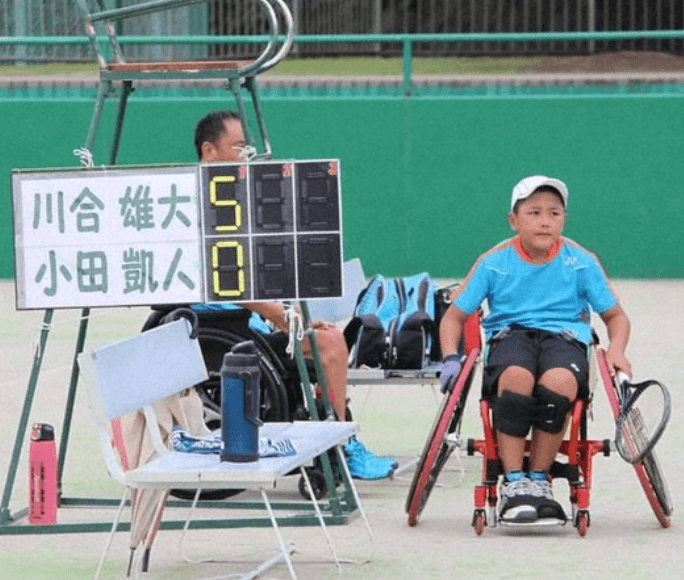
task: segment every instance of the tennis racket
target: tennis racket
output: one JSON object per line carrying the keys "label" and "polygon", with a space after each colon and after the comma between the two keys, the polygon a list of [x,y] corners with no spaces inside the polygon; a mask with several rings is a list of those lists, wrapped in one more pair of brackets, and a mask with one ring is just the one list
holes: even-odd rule
{"label": "tennis racket", "polygon": [[616,422],[615,440],[617,449],[622,458],[630,464],[636,464],[644,460],[654,447],[664,432],[671,414],[671,398],[668,389],[661,382],[650,380],[638,383],[631,383],[628,376],[618,371],[617,378],[620,401],[620,412]]}

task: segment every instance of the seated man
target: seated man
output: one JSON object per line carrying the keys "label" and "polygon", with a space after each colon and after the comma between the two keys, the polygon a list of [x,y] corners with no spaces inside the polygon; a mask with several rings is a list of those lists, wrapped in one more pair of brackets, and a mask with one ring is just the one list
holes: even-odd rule
{"label": "seated man", "polygon": [[[218,111],[209,114],[199,121],[195,130],[194,143],[199,160],[203,163],[244,161],[247,145],[239,115],[232,111]],[[347,404],[346,388],[347,384],[348,353],[344,336],[335,325],[322,321],[313,321],[315,336],[333,408],[338,419],[345,420]],[[360,479],[378,479],[389,477],[399,464],[394,459],[377,457],[354,436],[344,448],[347,461],[352,477]],[[288,328],[284,306],[278,302],[241,303],[241,306],[259,314],[273,325],[278,332],[264,335],[278,355],[282,358],[288,356],[285,351],[287,343]],[[311,358],[311,347],[308,338],[304,338],[302,346],[305,357]]]}
{"label": "seated man", "polygon": [[[486,298],[490,312],[482,321],[490,347],[483,379],[483,396],[491,399],[500,457],[504,472],[499,513],[502,522],[529,523],[548,517],[565,522],[567,516],[553,496],[548,473],[563,439],[567,416],[576,397],[587,397],[587,347],[591,342],[589,305],[606,324],[609,340],[606,357],[611,372],[621,370],[631,376],[631,368],[625,354],[630,332],[630,323],[596,257],[576,243],[562,236],[569,191],[562,181],[544,176],[531,176],[520,181],[513,189],[509,222],[518,235],[499,244],[479,258],[457,291],[440,325],[440,339],[444,360],[440,379],[445,386],[460,371],[460,359],[456,353],[464,321]],[[532,437],[528,472],[522,470],[527,435],[531,428]]]}

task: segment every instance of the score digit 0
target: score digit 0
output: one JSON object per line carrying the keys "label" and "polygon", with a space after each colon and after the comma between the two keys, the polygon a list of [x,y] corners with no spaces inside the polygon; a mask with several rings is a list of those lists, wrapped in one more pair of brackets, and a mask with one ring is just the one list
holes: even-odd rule
{"label": "score digit 0", "polygon": [[233,225],[216,225],[215,230],[221,232],[231,232],[236,231],[242,226],[242,208],[236,199],[218,199],[218,188],[220,184],[233,184],[236,180],[235,176],[231,175],[218,175],[211,178],[209,185],[210,203],[216,207],[234,207],[234,221]]}
{"label": "score digit 0", "polygon": [[[219,241],[212,245],[213,290],[215,295],[226,298],[238,298],[244,294],[245,290],[244,255],[243,245],[237,241]],[[221,274],[226,273],[232,280],[233,284],[229,284],[229,288],[222,288]],[[233,258],[232,262],[223,260],[228,255],[233,254]]]}

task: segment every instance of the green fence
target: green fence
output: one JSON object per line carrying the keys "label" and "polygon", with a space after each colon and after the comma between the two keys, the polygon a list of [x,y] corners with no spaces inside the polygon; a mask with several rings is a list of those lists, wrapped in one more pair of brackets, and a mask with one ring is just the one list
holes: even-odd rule
{"label": "green fence", "polygon": [[[407,98],[399,87],[274,88],[262,91],[264,110],[277,158],[338,157],[342,160],[345,258],[360,256],[369,274],[404,275],[426,270],[436,277],[461,277],[478,254],[511,233],[506,220],[510,188],[522,176],[541,172],[564,179],[571,190],[566,234],[599,253],[609,274],[616,277],[684,278],[682,217],[684,213],[684,85],[635,85],[584,87],[542,87],[418,88]],[[0,144],[0,172],[6,176],[0,192],[0,277],[13,277],[13,257],[9,174],[12,169],[77,166],[72,150],[84,144],[92,107],[93,89],[51,87],[0,89],[0,111],[4,129]],[[191,136],[196,119],[212,109],[234,106],[226,92],[178,89],[150,91],[140,90],[131,98],[119,158],[121,164],[195,162]],[[104,163],[107,130],[101,131],[94,161]],[[115,106],[112,101],[106,111],[105,126],[112,126]]]}
{"label": "green fence", "polygon": [[[571,192],[566,233],[600,254],[610,275],[621,277],[681,278],[684,270],[679,250],[684,241],[679,221],[684,212],[683,84],[630,83],[613,85],[521,87],[501,85],[463,88],[418,86],[412,80],[412,58],[416,43],[599,41],[684,38],[684,31],[583,32],[359,35],[299,35],[294,43],[392,43],[402,45],[403,79],[400,86],[283,86],[261,92],[275,154],[282,158],[338,157],[342,160],[345,257],[361,256],[368,273],[403,275],[426,269],[435,277],[462,277],[477,254],[509,234],[506,216],[510,188],[522,176],[542,172],[565,179]],[[0,91],[0,110],[4,132],[0,145],[0,170],[8,175],[12,168],[34,168],[77,165],[71,150],[84,144],[93,101],[93,89],[27,86]],[[191,139],[195,121],[211,109],[234,106],[224,91],[173,88],[137,91],[131,99],[119,159],[122,164],[195,162]],[[264,36],[230,36],[144,37],[120,37],[122,44],[151,44],[264,43]],[[0,277],[13,276],[11,206],[8,181],[0,206]],[[4,38],[0,38],[0,45],[82,44],[86,38]],[[115,103],[109,102],[105,120],[112,124]],[[108,156],[96,148],[95,161],[103,162]],[[101,131],[99,144],[107,139]]]}

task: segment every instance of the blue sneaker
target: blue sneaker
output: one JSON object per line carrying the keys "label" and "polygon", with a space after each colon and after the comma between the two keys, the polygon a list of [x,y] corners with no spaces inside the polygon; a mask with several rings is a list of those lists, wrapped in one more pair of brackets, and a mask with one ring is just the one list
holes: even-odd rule
{"label": "blue sneaker", "polygon": [[355,437],[357,436],[352,436],[350,439],[350,444],[352,443],[360,449],[361,453],[371,458],[375,461],[386,464],[391,466],[392,470],[396,470],[399,466],[399,462],[394,458],[386,456],[378,456],[373,453],[369,448]]}
{"label": "blue sneaker", "polygon": [[350,473],[353,479],[372,480],[376,480],[390,477],[398,466],[398,462],[395,459],[387,457],[378,457],[373,453],[362,443],[356,437],[352,437],[349,441],[343,448]]}

